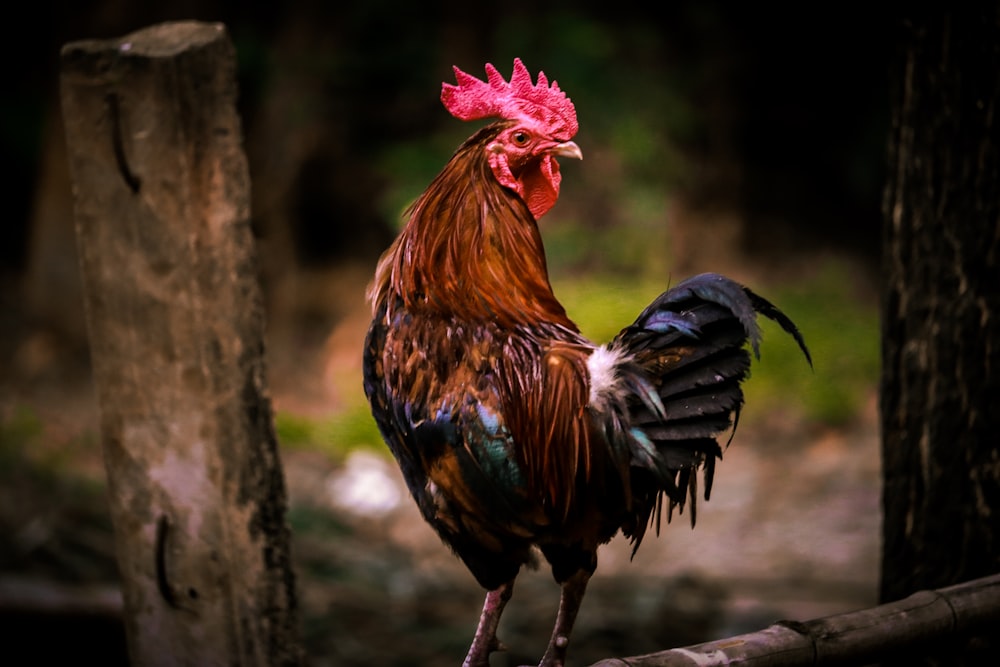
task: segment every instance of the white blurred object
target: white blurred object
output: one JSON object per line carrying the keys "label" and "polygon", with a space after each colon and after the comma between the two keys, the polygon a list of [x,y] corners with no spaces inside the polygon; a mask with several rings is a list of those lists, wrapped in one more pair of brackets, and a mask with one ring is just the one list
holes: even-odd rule
{"label": "white blurred object", "polygon": [[362,450],[357,450],[348,455],[343,468],[330,475],[327,488],[332,504],[341,509],[360,515],[384,515],[393,510],[399,505],[402,495],[394,471],[386,461],[373,453]]}

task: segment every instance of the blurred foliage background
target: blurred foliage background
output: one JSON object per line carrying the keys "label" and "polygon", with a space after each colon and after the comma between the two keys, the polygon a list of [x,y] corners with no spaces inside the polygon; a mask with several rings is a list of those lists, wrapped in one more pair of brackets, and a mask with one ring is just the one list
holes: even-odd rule
{"label": "blurred foliage background", "polygon": [[[762,361],[753,374],[741,427],[776,439],[824,442],[829,432],[870,444],[875,438],[873,406],[878,370],[878,263],[888,110],[886,75],[896,38],[890,8],[823,3],[797,6],[718,2],[617,3],[496,1],[403,3],[395,0],[259,3],[209,0],[150,3],[114,0],[41,1],[25,5],[15,35],[1,44],[9,67],[0,104],[0,151],[5,159],[5,222],[0,228],[0,478],[7,499],[0,517],[0,570],[78,581],[107,579],[111,547],[101,542],[101,466],[73,235],[72,206],[58,100],[58,59],[61,46],[73,40],[115,38],[162,20],[195,19],[226,23],[239,60],[240,107],[253,187],[253,223],[259,242],[269,321],[269,362],[279,436],[287,454],[339,466],[355,448],[385,454],[360,391],[360,346],[368,315],[362,294],[379,255],[397,232],[406,207],[478,124],[457,122],[438,103],[441,81],[453,81],[452,65],[479,76],[488,61],[508,76],[514,56],[558,81],[577,105],[584,162],[563,165],[562,199],[541,224],[555,290],[585,332],[600,341],[611,337],[671,282],[701,271],[721,271],[752,285],[792,316],[806,335],[816,363],[812,372],[778,331],[766,327]],[[289,464],[297,545],[311,572],[340,582],[345,575],[318,564],[339,558],[316,544],[317,533],[340,537],[355,530],[308,499],[294,462]],[[876,449],[844,451],[877,469]],[[864,498],[878,497],[876,485],[868,478]],[[311,617],[317,638],[330,625]],[[82,526],[84,538],[73,542],[65,533]],[[468,629],[463,624],[459,639],[441,640],[462,647]],[[79,513],[96,497],[97,508],[82,518]]]}

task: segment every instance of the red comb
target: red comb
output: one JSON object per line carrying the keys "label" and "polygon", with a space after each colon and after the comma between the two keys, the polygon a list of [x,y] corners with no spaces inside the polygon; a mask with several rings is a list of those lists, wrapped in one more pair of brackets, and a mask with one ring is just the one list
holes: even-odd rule
{"label": "red comb", "polygon": [[577,133],[578,125],[574,105],[554,80],[550,86],[544,73],[539,71],[537,85],[531,83],[531,75],[520,59],[516,57],[510,83],[506,81],[492,64],[486,64],[487,81],[483,81],[454,67],[457,85],[443,83],[441,98],[444,105],[453,116],[465,121],[496,117],[514,119],[528,117],[545,124],[553,138],[565,141]]}

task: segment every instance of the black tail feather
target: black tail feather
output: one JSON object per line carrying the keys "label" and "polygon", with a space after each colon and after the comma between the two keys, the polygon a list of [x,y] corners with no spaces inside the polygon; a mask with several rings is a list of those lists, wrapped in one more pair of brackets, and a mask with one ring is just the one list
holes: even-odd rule
{"label": "black tail feather", "polygon": [[685,374],[663,376],[657,389],[660,396],[665,400],[673,396],[681,396],[702,390],[711,391],[712,387],[727,378],[738,378],[747,374],[750,363],[748,356],[740,349],[729,349],[699,361],[694,353],[690,358],[691,364],[687,365]]}
{"label": "black tail feather", "polygon": [[[780,310],[769,301],[763,297],[755,293],[748,288],[744,287],[744,291],[750,299],[754,310],[779,324],[783,330],[790,334],[796,342],[803,353],[811,368],[812,366],[812,359],[803,336],[795,324]],[[758,357],[759,357],[759,350],[754,350]]]}
{"label": "black tail feather", "polygon": [[732,438],[744,399],[741,384],[749,376],[751,356],[758,357],[761,332],[757,319],[758,314],[773,320],[794,338],[811,366],[812,360],[802,335],[793,322],[772,303],[734,281],[716,274],[703,274],[687,280],[660,295],[610,344],[624,351],[662,401],[663,415],[635,396],[630,399],[630,420],[640,453],[633,457],[633,467],[652,474],[638,473],[635,486],[637,521],[631,535],[637,549],[648,523],[659,523],[661,498],[668,497],[668,522],[675,506],[682,511],[689,498],[692,525],[695,521],[698,469],[702,470],[705,500],[711,492],[715,462],[723,454],[719,439],[727,430]]}

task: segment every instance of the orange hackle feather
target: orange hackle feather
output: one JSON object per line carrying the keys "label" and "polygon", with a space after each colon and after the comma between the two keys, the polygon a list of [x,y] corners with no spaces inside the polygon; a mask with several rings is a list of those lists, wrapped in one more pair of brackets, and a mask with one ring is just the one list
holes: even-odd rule
{"label": "orange hackle feather", "polygon": [[577,491],[598,477],[592,474],[595,468],[606,470],[609,452],[606,447],[597,445],[598,435],[592,432],[592,425],[587,411],[589,388],[586,360],[592,350],[587,346],[570,342],[558,341],[550,344],[537,366],[540,373],[538,377],[524,377],[525,366],[516,355],[504,367],[504,402],[511,431],[519,436],[519,451],[529,492],[543,500],[553,516],[565,521],[578,500]]}
{"label": "orange hackle feather", "polygon": [[491,320],[505,327],[540,321],[553,322],[577,331],[553,293],[550,285],[542,241],[536,222],[519,199],[496,183],[483,156],[482,136],[485,130],[468,140],[409,210],[409,222],[378,264],[372,295],[373,305],[387,292],[400,294],[407,310],[430,311],[468,321]]}

